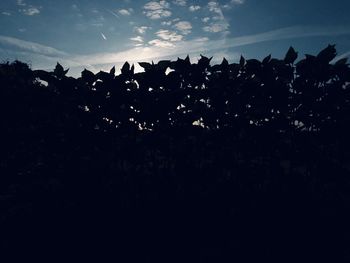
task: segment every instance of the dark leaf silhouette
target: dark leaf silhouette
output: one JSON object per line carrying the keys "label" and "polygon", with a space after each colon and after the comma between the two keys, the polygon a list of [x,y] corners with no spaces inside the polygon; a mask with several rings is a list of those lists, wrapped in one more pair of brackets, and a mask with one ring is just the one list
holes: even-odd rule
{"label": "dark leaf silhouette", "polygon": [[210,58],[206,57],[202,55],[200,55],[201,58],[199,59],[198,64],[199,65],[201,69],[205,69],[209,67],[210,63],[211,59],[212,61],[212,57]]}
{"label": "dark leaf silhouette", "polygon": [[285,58],[284,59],[285,63],[290,64],[294,63],[298,56],[298,54],[294,49],[293,47],[290,47],[286,54]]}
{"label": "dark leaf silhouette", "polygon": [[266,63],[270,62],[271,58],[271,53],[270,55],[264,58],[262,62],[264,64],[268,64]]}
{"label": "dark leaf silhouette", "polygon": [[239,62],[241,67],[243,67],[245,64],[245,59],[242,55],[240,58],[240,62]]}
{"label": "dark leaf silhouette", "polygon": [[86,69],[85,68],[83,72],[82,70],[81,76],[82,80],[90,84],[92,84],[96,79],[96,77],[94,73]]}
{"label": "dark leaf silhouette", "polygon": [[223,58],[223,60],[221,64],[221,66],[227,68],[229,64],[226,58]]}
{"label": "dark leaf silhouette", "polygon": [[121,73],[124,74],[124,75],[129,73],[130,69],[130,64],[127,62],[125,62],[121,69]]}
{"label": "dark leaf silhouette", "polygon": [[328,47],[321,51],[317,56],[317,58],[321,61],[328,63],[335,58],[337,54],[336,52],[335,45],[328,45]]}
{"label": "dark leaf silhouette", "polygon": [[61,78],[62,78],[68,73],[69,69],[65,70],[64,69],[58,62],[54,70],[54,72],[53,72],[56,77]]}
{"label": "dark leaf silhouette", "polygon": [[116,71],[115,67],[114,65],[110,71],[110,74],[114,76]]}
{"label": "dark leaf silhouette", "polygon": [[145,62],[139,62],[138,64],[143,68],[145,68],[143,69],[147,72],[151,70],[152,68],[152,64]]}
{"label": "dark leaf silhouette", "polygon": [[[291,47],[283,59],[266,56],[262,61],[242,58],[231,65],[225,57],[218,65],[210,65],[212,59],[202,55],[197,63],[191,63],[189,56],[172,61],[164,60],[157,63],[139,62],[144,71],[134,74],[134,66],[126,62],[116,77],[115,66],[108,72],[101,71],[97,74],[85,69],[79,78],[66,77],[67,71],[58,63],[54,71],[34,70],[20,61],[0,63],[0,141],[0,247],[14,255],[20,251],[26,256],[40,249],[56,256],[63,253],[65,243],[70,253],[75,252],[81,257],[88,251],[94,251],[102,261],[139,262],[159,262],[151,257],[154,250],[157,259],[180,262],[185,258],[193,262],[275,262],[287,256],[295,263],[301,258],[309,262],[348,262],[349,246],[347,224],[350,195],[349,168],[350,144],[350,68],[346,58],[330,64],[336,54],[335,47],[330,45],[316,56],[307,55],[296,63],[297,52]],[[118,261],[113,258],[118,253]]]}

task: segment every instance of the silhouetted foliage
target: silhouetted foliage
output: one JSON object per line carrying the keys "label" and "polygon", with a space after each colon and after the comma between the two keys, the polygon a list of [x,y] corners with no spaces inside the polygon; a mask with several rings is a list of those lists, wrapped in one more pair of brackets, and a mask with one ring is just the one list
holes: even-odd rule
{"label": "silhouetted foliage", "polygon": [[262,60],[240,58],[239,63],[230,63],[224,58],[220,64],[210,65],[211,58],[202,56],[197,63],[191,63],[190,58],[155,63],[139,62],[145,72],[135,73],[134,66],[126,62],[117,76],[115,66],[108,72],[94,73],[85,69],[79,78],[67,77],[68,70],[58,63],[53,71],[31,70],[28,65],[18,61],[0,64],[0,112],[1,116],[0,197],[1,231],[0,246],[10,252],[35,253],[37,247],[51,255],[59,255],[63,243],[77,255],[95,253],[98,259],[120,255],[121,262],[148,261],[177,262],[259,262],[265,259],[282,262],[308,261],[344,262],[350,259],[349,240],[350,231],[345,227],[350,207],[350,139],[350,67],[345,58],[331,64],[336,55],[335,45],[329,45],[316,56],[308,55],[297,62],[298,54],[291,46],[283,60],[268,56]]}

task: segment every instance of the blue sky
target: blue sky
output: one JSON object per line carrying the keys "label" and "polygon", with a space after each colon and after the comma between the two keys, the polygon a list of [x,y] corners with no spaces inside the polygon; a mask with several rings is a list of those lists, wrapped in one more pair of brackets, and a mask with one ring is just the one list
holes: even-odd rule
{"label": "blue sky", "polygon": [[18,59],[30,63],[33,68],[52,69],[58,61],[66,67],[71,67],[70,74],[77,75],[84,67],[94,71],[106,70],[113,65],[119,67],[125,61],[133,62],[166,59],[175,59],[189,54],[194,62],[200,54],[214,57],[214,62],[221,61],[224,56],[231,62],[237,61],[241,54],[248,58],[261,58],[270,54],[276,57],[283,57],[289,46],[293,46],[298,50],[300,55],[307,53],[313,54],[329,44],[336,44],[340,58],[350,54],[350,18],[349,14],[350,0],[222,0],[218,1],[170,0],[153,1],[113,0],[0,0],[0,57],[1,61]]}

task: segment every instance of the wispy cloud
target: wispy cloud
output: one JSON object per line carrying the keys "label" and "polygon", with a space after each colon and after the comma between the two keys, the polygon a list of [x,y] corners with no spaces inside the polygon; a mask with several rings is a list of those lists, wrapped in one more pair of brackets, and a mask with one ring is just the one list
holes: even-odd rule
{"label": "wispy cloud", "polygon": [[142,36],[135,36],[137,37],[130,38],[130,40],[138,42],[143,43],[143,41],[144,41]]}
{"label": "wispy cloud", "polygon": [[21,8],[18,11],[24,14],[25,15],[32,16],[40,14],[40,7],[35,6],[31,5],[27,5],[27,3],[23,0],[18,0],[16,1],[17,5]]}
{"label": "wispy cloud", "polygon": [[22,40],[15,38],[11,37],[3,36],[0,35],[0,44],[7,47],[11,48],[15,48],[19,50],[26,51],[38,54],[40,54],[48,56],[68,56],[68,53],[55,49],[55,48],[43,45],[33,42]]}
{"label": "wispy cloud", "polygon": [[216,33],[224,31],[228,29],[228,24],[224,23],[213,23],[211,24],[203,27],[203,30],[207,32]]}
{"label": "wispy cloud", "polygon": [[263,42],[270,41],[299,38],[308,37],[315,37],[319,36],[327,37],[345,35],[350,35],[350,28],[345,26],[332,26],[328,27],[306,26],[293,26],[291,27],[283,28],[266,32],[253,35],[244,36],[228,39],[226,46],[229,47],[235,47]]}
{"label": "wispy cloud", "polygon": [[18,6],[26,6],[26,2],[25,4],[24,0],[17,0],[16,2]]}
{"label": "wispy cloud", "polygon": [[348,51],[344,53],[340,55],[339,55],[330,62],[333,63],[334,63],[341,59],[346,58],[350,58],[350,51]]}
{"label": "wispy cloud", "polygon": [[160,38],[167,41],[176,42],[181,41],[183,38],[183,36],[172,31],[166,30],[160,30],[156,32],[156,35]]}
{"label": "wispy cloud", "polygon": [[251,35],[232,38],[228,38],[226,42],[222,42],[221,40],[210,40],[207,38],[198,38],[193,40],[187,41],[172,42],[158,39],[153,40],[149,42],[150,47],[137,47],[125,51],[113,53],[94,54],[92,55],[75,57],[75,59],[84,63],[84,61],[90,64],[102,64],[122,62],[126,60],[131,61],[136,61],[171,56],[203,52],[213,52],[217,50],[242,46],[277,40],[299,38],[305,37],[328,36],[350,35],[350,28],[346,27],[327,27],[329,28],[320,27],[296,26],[294,27],[283,28],[258,34]]}
{"label": "wispy cloud", "polygon": [[148,43],[153,46],[163,48],[172,48],[177,47],[174,44],[169,41],[162,40],[158,39],[155,39],[148,42]]}
{"label": "wispy cloud", "polygon": [[37,15],[40,14],[40,10],[36,7],[28,7],[30,8],[20,9],[20,13],[21,12],[26,15],[31,16]]}
{"label": "wispy cloud", "polygon": [[[204,26],[203,29],[206,32],[216,33],[221,32],[226,32],[229,28],[229,24],[226,20],[221,7],[219,3],[215,1],[210,1],[207,6],[208,10],[214,14],[211,18],[212,22],[207,25]],[[204,18],[206,19],[202,21],[206,23],[209,22],[209,18]]]}
{"label": "wispy cloud", "polygon": [[162,1],[152,1],[145,4],[143,8],[144,8],[144,14],[151,19],[158,19],[171,16],[173,14],[172,13],[169,8],[170,6],[168,2],[164,0],[160,0]]}
{"label": "wispy cloud", "polygon": [[11,16],[11,13],[6,11],[4,11],[0,14],[7,16]]}
{"label": "wispy cloud", "polygon": [[233,4],[238,4],[239,5],[244,3],[246,1],[244,0],[231,0],[230,2]]}
{"label": "wispy cloud", "polygon": [[131,8],[127,9],[122,9],[118,10],[118,13],[121,15],[126,16],[130,16],[133,11],[133,9]]}
{"label": "wispy cloud", "polygon": [[205,17],[201,19],[202,21],[202,22],[206,23],[210,21],[210,17]]}
{"label": "wispy cloud", "polygon": [[175,0],[172,2],[176,5],[181,6],[186,6],[187,4],[187,0]]}
{"label": "wispy cloud", "polygon": [[161,25],[165,26],[169,26],[172,25],[172,21],[163,21],[162,20]]}
{"label": "wispy cloud", "polygon": [[181,33],[186,35],[187,34],[191,33],[192,26],[190,22],[186,21],[179,21],[181,22],[177,22],[174,26],[175,28],[181,32]]}
{"label": "wispy cloud", "polygon": [[199,10],[202,8],[198,5],[192,5],[189,7],[189,11],[194,12]]}
{"label": "wispy cloud", "polygon": [[246,1],[244,0],[231,0],[231,1],[223,5],[223,8],[228,9],[230,9],[237,6],[243,5]]}
{"label": "wispy cloud", "polygon": [[[41,59],[48,61],[63,61],[67,67],[93,65],[98,65],[137,61],[155,59],[163,57],[169,57],[180,56],[186,54],[208,53],[213,54],[227,48],[231,48],[259,43],[263,42],[308,37],[328,37],[344,35],[350,35],[350,27],[324,27],[302,26],[294,26],[261,33],[252,35],[229,38],[224,42],[217,40],[210,40],[207,38],[199,38],[191,40],[171,41],[164,38],[160,39],[155,39],[148,42],[149,46],[135,47],[121,52],[101,53],[82,55],[71,54],[43,45],[5,36],[0,36],[0,45],[5,49],[15,53],[10,54],[32,54],[32,58],[36,60]],[[350,55],[350,51],[338,57],[338,59]],[[165,32],[161,32],[158,37],[165,36]]]}
{"label": "wispy cloud", "polygon": [[209,11],[214,13],[221,17],[222,18],[224,18],[224,16],[221,8],[219,3],[218,2],[210,1],[212,2],[208,2],[208,7]]}
{"label": "wispy cloud", "polygon": [[139,27],[135,27],[134,30],[140,34],[143,34],[149,29],[151,28],[147,26],[137,26]]}

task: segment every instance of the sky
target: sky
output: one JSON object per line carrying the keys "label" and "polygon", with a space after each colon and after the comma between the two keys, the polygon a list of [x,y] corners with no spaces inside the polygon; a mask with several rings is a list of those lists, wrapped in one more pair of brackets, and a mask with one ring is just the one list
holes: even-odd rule
{"label": "sky", "polygon": [[247,58],[262,58],[270,54],[274,57],[282,58],[291,45],[296,49],[301,57],[305,54],[315,54],[329,44],[336,44],[339,59],[350,55],[350,0],[216,0],[203,1],[185,0],[164,0],[158,1],[136,0],[0,0],[0,62],[17,59],[28,63],[34,68],[50,70],[59,62],[66,68],[70,68],[70,75],[78,75],[84,67],[93,71],[108,70],[115,64],[119,69],[125,61],[132,63],[147,61],[168,59],[175,60],[179,57],[184,57],[189,54],[192,62],[196,62],[200,54],[213,57],[213,63],[219,63],[225,56],[231,63],[238,61],[241,55]]}

